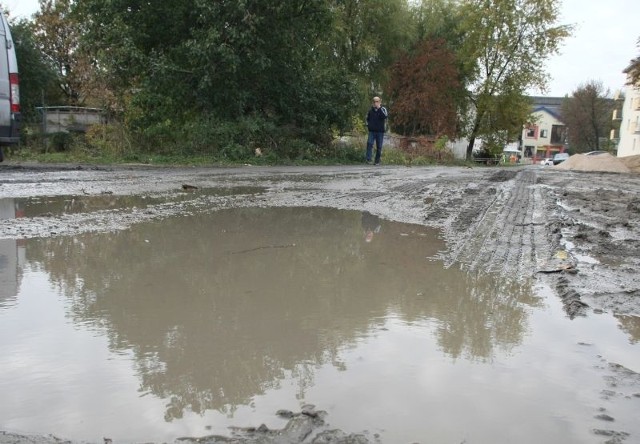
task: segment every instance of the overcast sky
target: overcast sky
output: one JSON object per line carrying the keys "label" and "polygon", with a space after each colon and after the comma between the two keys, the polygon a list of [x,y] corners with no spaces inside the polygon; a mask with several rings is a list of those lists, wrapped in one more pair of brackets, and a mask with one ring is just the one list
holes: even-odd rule
{"label": "overcast sky", "polygon": [[[550,75],[549,89],[544,95],[551,96],[563,96],[571,93],[582,84],[592,80],[599,81],[613,93],[624,87],[625,77],[622,70],[628,66],[631,59],[640,55],[640,49],[636,44],[640,34],[640,2],[636,0],[562,0],[560,23],[576,25],[573,36],[565,40],[560,54],[549,59],[546,64],[547,71]],[[28,18],[38,10],[38,0],[1,0],[11,12],[13,17],[21,16]],[[529,91],[535,95],[542,95],[539,91]]]}

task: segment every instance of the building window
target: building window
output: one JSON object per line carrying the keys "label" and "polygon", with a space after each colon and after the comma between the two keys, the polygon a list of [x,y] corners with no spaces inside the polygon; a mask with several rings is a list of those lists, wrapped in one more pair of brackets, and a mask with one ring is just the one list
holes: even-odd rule
{"label": "building window", "polygon": [[540,136],[541,138],[545,138],[548,137],[548,130],[546,129],[542,129],[540,132]]}
{"label": "building window", "polygon": [[533,146],[525,146],[525,148],[524,153],[525,157],[532,157],[534,150],[535,147]]}
{"label": "building window", "polygon": [[535,138],[536,136],[536,127],[534,126],[530,127],[529,126],[526,130],[526,137],[529,138]]}
{"label": "building window", "polygon": [[563,125],[554,125],[552,126],[550,142],[553,144],[566,144],[566,138],[567,140],[566,131],[566,127]]}

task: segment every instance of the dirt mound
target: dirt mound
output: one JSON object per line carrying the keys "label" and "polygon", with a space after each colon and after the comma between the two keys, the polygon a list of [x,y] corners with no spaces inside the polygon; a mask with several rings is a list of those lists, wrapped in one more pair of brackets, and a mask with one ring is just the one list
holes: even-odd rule
{"label": "dirt mound", "polygon": [[604,172],[623,173],[633,172],[622,160],[607,153],[603,153],[605,154],[593,155],[576,154],[571,156],[565,161],[553,167],[553,168],[580,171]]}
{"label": "dirt mound", "polygon": [[631,171],[632,172],[636,173],[640,173],[640,155],[635,155],[633,156],[619,157],[618,159],[624,163]]}

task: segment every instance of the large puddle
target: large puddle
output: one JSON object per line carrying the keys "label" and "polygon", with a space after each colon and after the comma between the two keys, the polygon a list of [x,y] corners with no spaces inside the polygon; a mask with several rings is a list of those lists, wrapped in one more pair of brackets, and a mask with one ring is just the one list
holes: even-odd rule
{"label": "large puddle", "polygon": [[366,213],[315,208],[256,209],[251,207],[135,225],[129,230],[111,233],[0,242],[0,430],[47,434],[99,443],[105,436],[120,442],[171,441],[179,437],[227,434],[229,425],[281,428],[285,422],[274,415],[279,408],[297,411],[306,403],[328,412],[330,426],[349,432],[364,433],[385,443],[420,442],[602,443],[603,439],[594,429],[619,430],[640,437],[636,418],[638,399],[609,384],[607,362],[615,362],[639,372],[640,366],[637,323],[605,314],[571,321],[563,314],[560,302],[540,288],[502,276],[470,275],[432,259],[444,246],[436,233],[424,227],[388,222]]}

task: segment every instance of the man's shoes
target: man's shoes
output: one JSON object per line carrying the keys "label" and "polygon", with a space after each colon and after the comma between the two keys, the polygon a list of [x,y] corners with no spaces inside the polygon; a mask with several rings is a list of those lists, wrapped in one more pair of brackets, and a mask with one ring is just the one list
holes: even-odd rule
{"label": "man's shoes", "polygon": [[377,162],[373,165],[376,166],[380,166],[380,162]]}
{"label": "man's shoes", "polygon": [[367,160],[366,163],[366,164],[371,165],[372,163],[372,161],[371,160]]}

